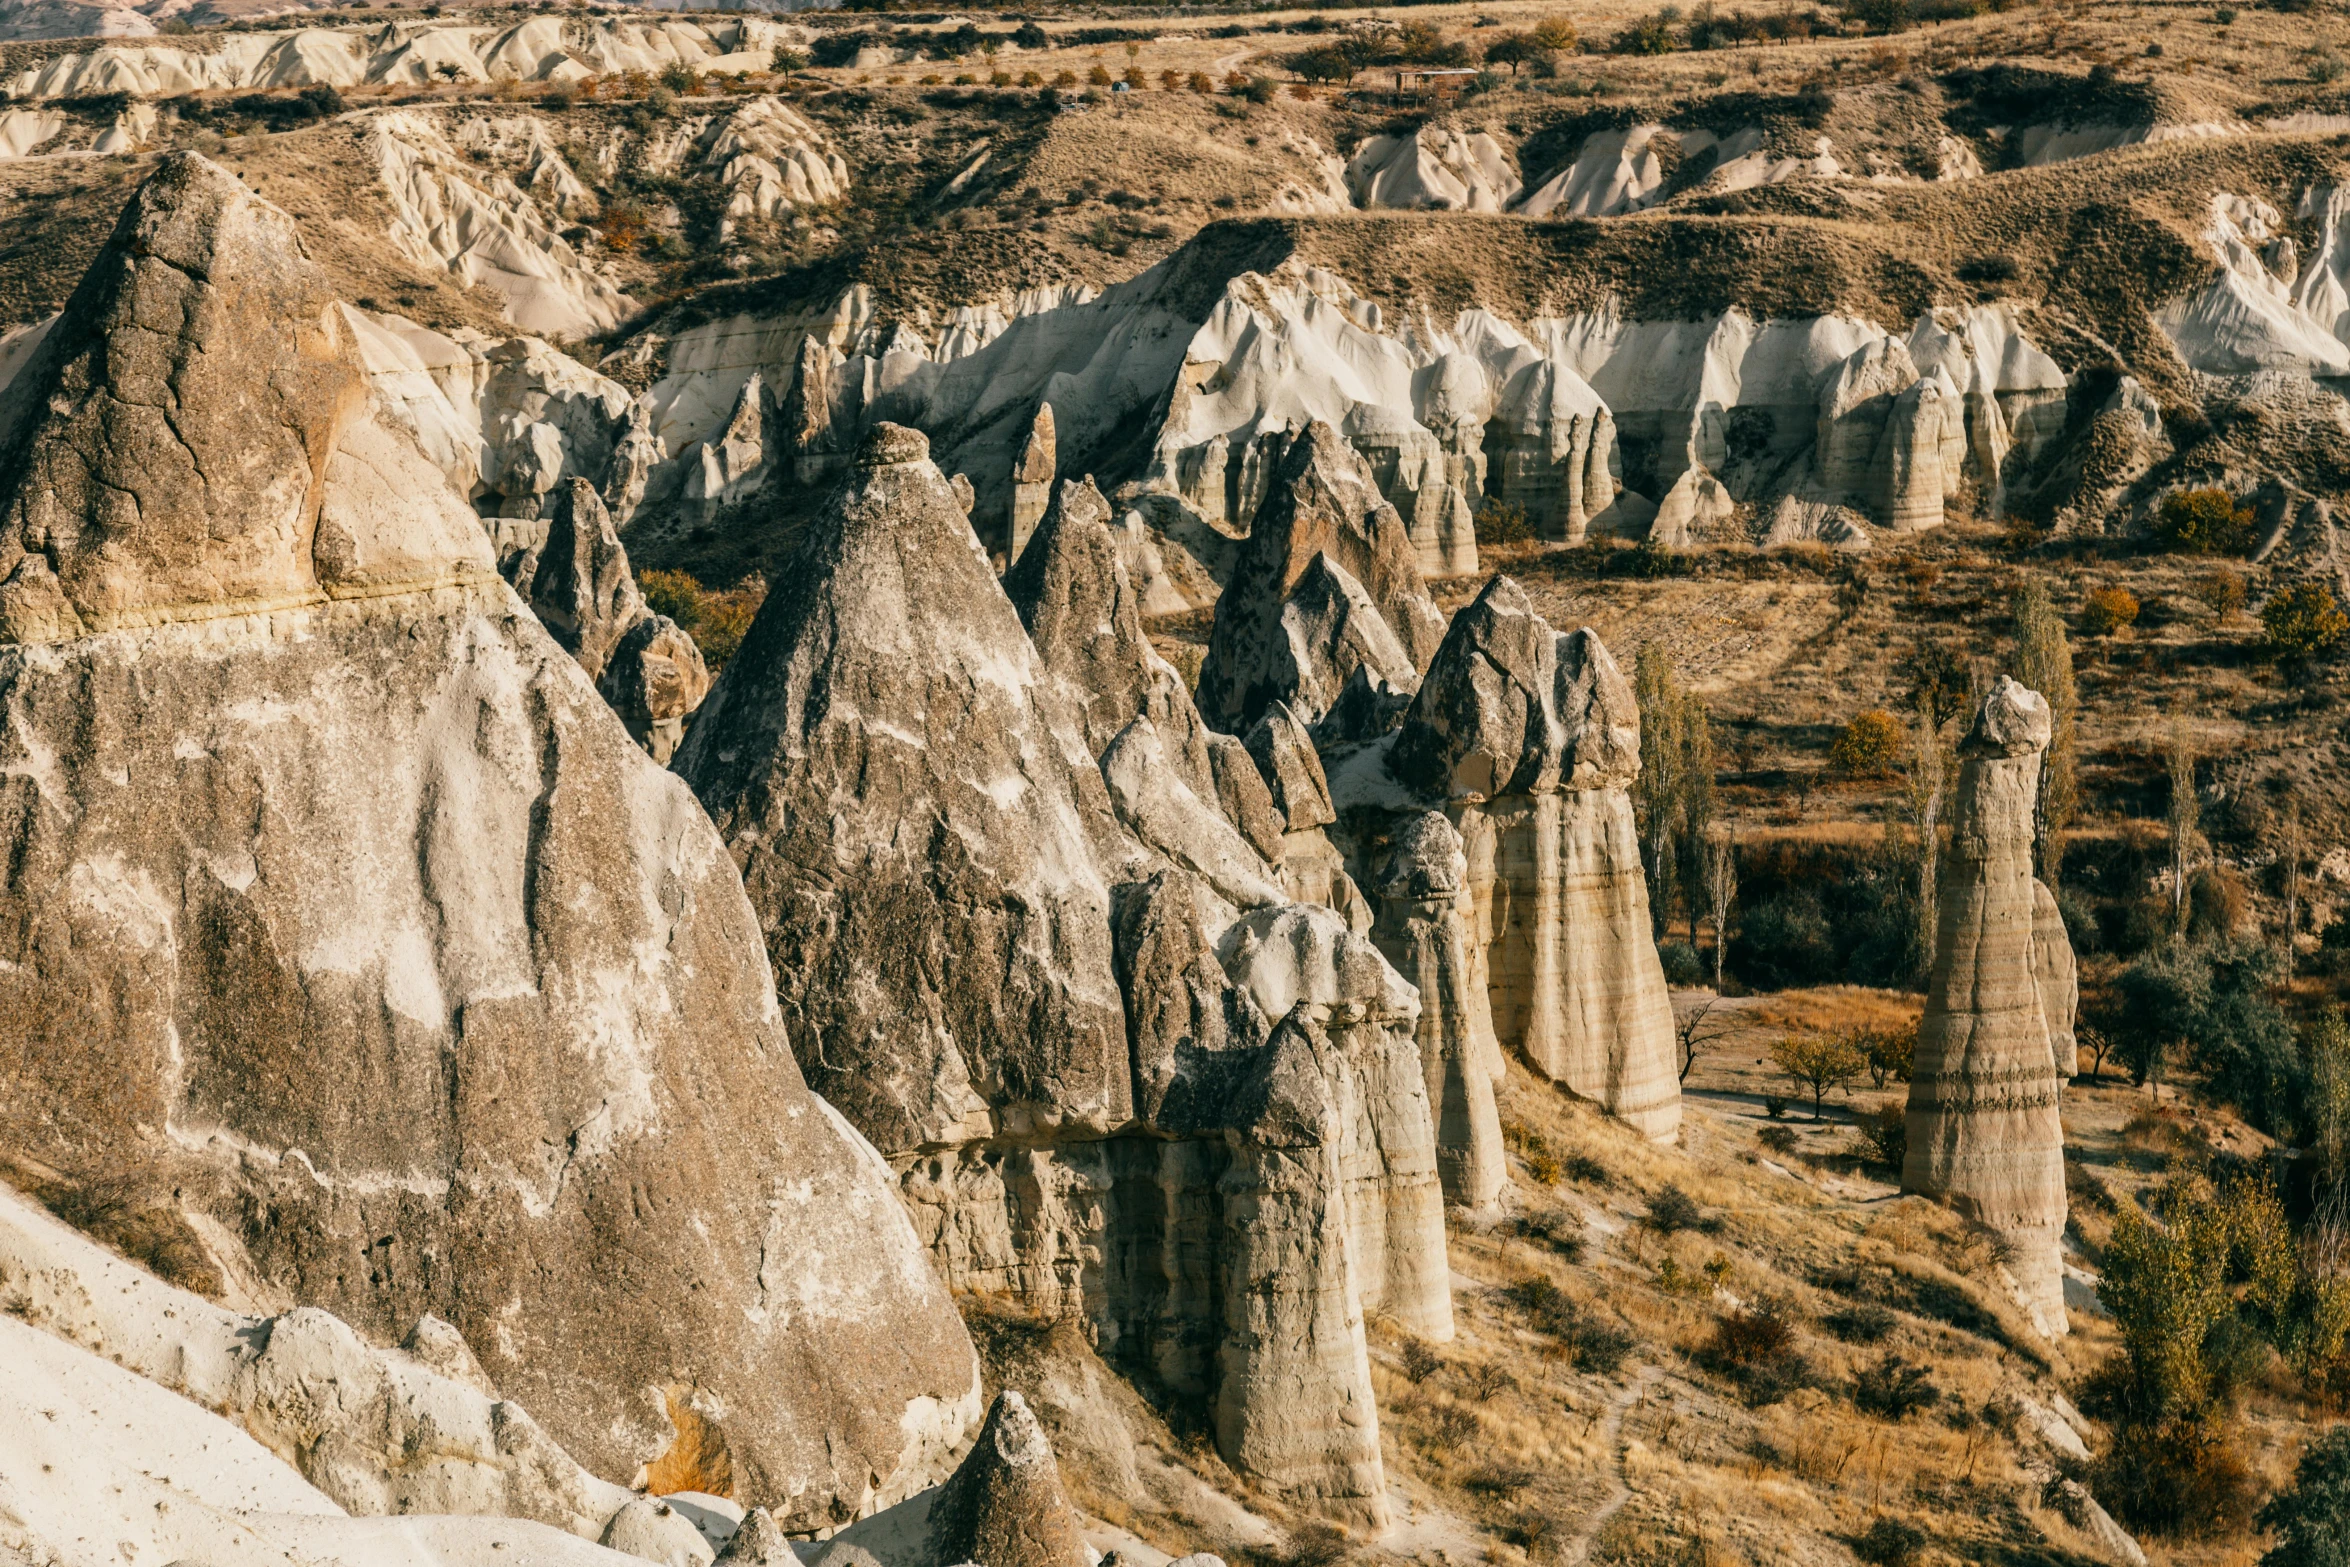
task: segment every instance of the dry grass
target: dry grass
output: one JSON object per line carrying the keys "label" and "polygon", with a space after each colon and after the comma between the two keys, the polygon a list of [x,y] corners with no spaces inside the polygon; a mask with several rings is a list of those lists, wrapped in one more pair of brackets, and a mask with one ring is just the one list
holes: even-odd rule
{"label": "dry grass", "polygon": [[1839,985],[1773,993],[1754,1007],[1752,1016],[1769,1027],[1806,1032],[1826,1032],[1854,1028],[1892,1030],[1916,1027],[1922,1012],[1923,998],[1914,994],[1859,986]]}

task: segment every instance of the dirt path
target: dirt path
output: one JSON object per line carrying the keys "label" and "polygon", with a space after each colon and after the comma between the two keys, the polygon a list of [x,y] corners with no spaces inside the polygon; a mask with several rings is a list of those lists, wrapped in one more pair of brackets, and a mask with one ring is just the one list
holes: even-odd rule
{"label": "dirt path", "polygon": [[1624,1415],[1662,1375],[1655,1367],[1642,1366],[1634,1379],[1618,1392],[1605,1417],[1602,1429],[1608,1455],[1609,1494],[1586,1520],[1582,1528],[1565,1544],[1560,1557],[1569,1564],[1586,1562],[1593,1544],[1607,1524],[1632,1497],[1623,1473],[1623,1444],[1621,1432]]}

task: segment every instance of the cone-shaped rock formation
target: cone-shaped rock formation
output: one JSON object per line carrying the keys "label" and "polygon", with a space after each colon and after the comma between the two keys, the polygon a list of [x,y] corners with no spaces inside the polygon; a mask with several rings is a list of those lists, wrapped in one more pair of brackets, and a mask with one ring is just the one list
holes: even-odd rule
{"label": "cone-shaped rock formation", "polygon": [[975,1355],[870,1149],[804,1087],[780,1022],[755,918],[718,838],[685,789],[631,745],[582,672],[495,574],[485,533],[406,433],[376,413],[366,379],[290,219],[201,158],[174,156],[142,187],[65,312],[0,403],[0,743],[8,872],[0,884],[0,1150],[58,1167],[160,1170],[240,1271],[388,1341],[430,1311],[454,1326],[492,1377],[588,1467],[623,1481],[663,1457],[687,1422],[744,1494],[813,1529],[926,1485],[978,1413]]}
{"label": "cone-shaped rock formation", "polygon": [[2051,1336],[2066,1332],[2060,1250],[2067,1209],[2056,1059],[2041,977],[2058,965],[2036,959],[2036,945],[2063,937],[2036,929],[2037,886],[2032,873],[2033,817],[2040,759],[2052,732],[2048,704],[2040,695],[2003,676],[1986,697],[1961,748],[1949,862],[1940,887],[1937,944],[1908,1100],[1903,1189],[1947,1200],[2009,1242],[2019,1300]]}
{"label": "cone-shaped rock formation", "polygon": [[1020,1392],[1007,1389],[998,1394],[972,1450],[936,1495],[930,1513],[925,1560],[940,1567],[973,1562],[990,1567],[1085,1567],[1085,1549],[1076,1516],[1066,1496],[1050,1441]]}
{"label": "cone-shaped rock formation", "polygon": [[[743,864],[805,1067],[895,1163],[918,1229],[954,1287],[1014,1292],[1039,1311],[1083,1319],[1106,1357],[1214,1410],[1226,1458],[1373,1529],[1388,1518],[1360,1316],[1370,1305],[1438,1339],[1452,1331],[1435,1138],[1416,1035],[1419,1000],[1370,943],[1332,909],[1293,903],[1263,845],[1287,853],[1293,834],[1245,748],[1208,733],[1179,678],[1149,647],[1101,497],[1086,483],[1064,484],[1030,546],[999,583],[917,433],[884,424],[871,433],[847,488],[817,521],[678,757]],[[1313,1073],[1311,1116],[1286,1116],[1264,1085],[1286,1058],[1275,1036]],[[1318,822],[1302,757],[1282,771],[1302,819]]]}

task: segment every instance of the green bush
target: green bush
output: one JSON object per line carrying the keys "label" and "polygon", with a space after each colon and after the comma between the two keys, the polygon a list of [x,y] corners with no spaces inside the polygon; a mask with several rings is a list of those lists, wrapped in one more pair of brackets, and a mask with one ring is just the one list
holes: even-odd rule
{"label": "green bush", "polygon": [[2113,1024],[2120,1055],[2141,1083],[2151,1074],[2159,1052],[2185,1041],[2195,1066],[2205,1074],[2207,1093],[2236,1107],[2265,1132],[2289,1131],[2301,1118],[2306,1079],[2290,1018],[2270,994],[2282,970],[2277,954],[2258,940],[2197,945],[2174,944],[2140,958],[2123,971],[2116,986],[2120,1006]]}
{"label": "green bush", "polygon": [[1660,12],[1632,23],[1617,33],[1608,46],[1611,53],[1634,56],[1658,56],[1674,52],[1680,46],[1671,21]]}
{"label": "green bush", "polygon": [[1483,547],[1531,542],[1535,532],[1523,507],[1497,498],[1488,498],[1475,514],[1474,531],[1476,542]]}
{"label": "green bush", "polygon": [[1851,1393],[1854,1406],[1866,1414],[1897,1421],[1940,1402],[1943,1394],[1932,1382],[1927,1368],[1906,1361],[1888,1351],[1876,1365],[1861,1368],[1854,1376]]}
{"label": "green bush", "polygon": [[2293,1484],[2262,1507],[2256,1519],[2260,1527],[2277,1537],[2277,1544],[2260,1558],[2259,1567],[2350,1567],[2350,1426],[2337,1426],[2310,1443],[2298,1462]]}
{"label": "green bush", "polygon": [[2164,498],[2152,522],[2152,535],[2157,547],[2168,552],[2202,554],[2241,554],[2248,545],[2255,519],[2249,510],[2239,507],[2234,497],[2224,488],[2215,486],[2174,492]]}
{"label": "green bush", "polygon": [[2315,581],[2306,581],[2278,591],[2263,608],[2264,646],[2269,656],[2286,665],[2297,665],[2333,651],[2350,635],[2350,617],[2343,614],[2329,589]]}
{"label": "green bush", "polygon": [[754,574],[732,589],[714,592],[685,571],[653,569],[638,574],[638,587],[653,612],[669,617],[692,637],[714,676],[738,651],[768,591],[764,579]]}
{"label": "green bush", "polygon": [[1702,984],[1706,977],[1705,964],[1696,950],[1686,942],[1671,941],[1660,944],[1658,949],[1660,961],[1667,982],[1673,986],[1687,987]]}
{"label": "green bush", "polygon": [[1853,1555],[1874,1567],[1911,1567],[1922,1559],[1929,1537],[1915,1525],[1888,1517],[1878,1517],[1864,1533],[1852,1542]]}

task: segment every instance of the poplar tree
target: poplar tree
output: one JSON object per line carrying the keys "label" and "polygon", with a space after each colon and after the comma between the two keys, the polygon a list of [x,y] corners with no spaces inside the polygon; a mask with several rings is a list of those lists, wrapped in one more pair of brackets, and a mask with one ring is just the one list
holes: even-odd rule
{"label": "poplar tree", "polygon": [[2054,889],[2059,879],[2066,830],[2078,809],[2076,728],[2079,701],[2065,622],[2039,577],[2027,581],[2014,600],[2015,655],[2014,678],[2046,699],[2051,711],[2051,740],[2042,757],[2034,824],[2035,858],[2041,879]]}
{"label": "poplar tree", "polygon": [[1643,859],[1649,878],[1653,935],[1663,935],[1675,891],[1676,849],[1685,815],[1687,750],[1683,727],[1686,712],[1668,650],[1654,640],[1644,643],[1637,653],[1634,686],[1641,727],[1641,771],[1632,791]]}

